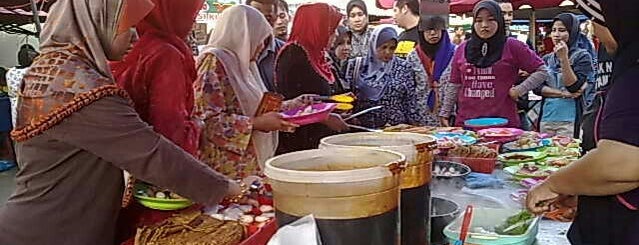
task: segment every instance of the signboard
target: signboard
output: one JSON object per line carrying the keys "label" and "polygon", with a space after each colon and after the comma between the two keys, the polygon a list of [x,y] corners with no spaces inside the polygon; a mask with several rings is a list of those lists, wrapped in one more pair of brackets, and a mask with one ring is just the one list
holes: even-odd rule
{"label": "signboard", "polygon": [[445,29],[449,24],[450,0],[420,0],[420,19],[421,19],[419,27],[420,30],[426,30],[435,26],[443,28],[438,25],[444,24],[443,29]]}

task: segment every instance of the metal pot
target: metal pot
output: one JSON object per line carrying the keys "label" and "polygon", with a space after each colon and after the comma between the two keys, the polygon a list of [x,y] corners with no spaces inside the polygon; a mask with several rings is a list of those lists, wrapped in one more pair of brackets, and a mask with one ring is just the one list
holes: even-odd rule
{"label": "metal pot", "polygon": [[[463,188],[465,185],[465,180],[466,176],[470,174],[472,170],[468,166],[461,163],[448,161],[435,161],[432,166],[434,179],[433,181],[433,185],[437,185],[442,184],[450,186],[454,186],[459,189]],[[453,167],[458,174],[448,175],[442,175],[434,170],[439,169],[448,169]]]}
{"label": "metal pot", "polygon": [[431,202],[431,222],[430,237],[431,245],[444,245],[448,243],[446,238],[443,232],[446,226],[454,221],[460,213],[459,205],[455,202],[451,200],[439,197],[432,197]]}

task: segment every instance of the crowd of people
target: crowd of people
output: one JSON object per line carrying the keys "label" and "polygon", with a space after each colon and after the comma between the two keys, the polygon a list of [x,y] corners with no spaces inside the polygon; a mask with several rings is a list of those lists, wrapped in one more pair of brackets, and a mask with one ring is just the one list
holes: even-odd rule
{"label": "crowd of people", "polygon": [[[344,16],[337,8],[324,3],[304,4],[291,16],[285,0],[250,0],[223,11],[198,58],[186,41],[204,0],[173,1],[169,0],[59,0],[53,5],[41,35],[40,55],[31,46],[20,48],[20,66],[9,71],[8,90],[13,108],[12,134],[18,158],[17,189],[0,212],[0,244],[112,244],[131,237],[146,216],[158,215],[153,211],[130,207],[133,184],[138,180],[167,188],[203,205],[217,205],[223,197],[239,195],[240,185],[236,180],[261,174],[266,160],[278,154],[316,148],[321,138],[350,130],[341,113],[332,113],[321,123],[302,126],[287,122],[280,112],[317,102],[318,97],[349,93],[357,98],[353,112],[377,106],[382,107],[349,123],[376,129],[399,124],[426,126],[463,126],[467,119],[494,117],[507,118],[509,127],[526,128],[527,120],[519,102],[531,91],[543,97],[539,122],[541,132],[578,138],[583,134],[585,150],[599,147],[579,162],[556,174],[529,195],[529,208],[539,213],[547,209],[547,200],[566,199],[568,195],[613,195],[630,191],[615,198],[584,198],[582,211],[597,207],[604,210],[594,217],[580,212],[575,227],[575,244],[596,244],[589,235],[604,219],[622,223],[608,236],[617,240],[632,236],[623,225],[635,228],[637,175],[616,170],[593,172],[604,168],[603,162],[619,163],[623,168],[636,169],[635,159],[639,137],[625,132],[639,132],[635,104],[622,102],[632,96],[635,65],[634,24],[623,26],[620,18],[631,18],[631,11],[623,8],[621,1],[609,1],[602,12],[624,14],[606,19],[596,12],[595,34],[602,43],[598,53],[589,39],[580,32],[580,20],[573,14],[560,14],[553,19],[551,34],[554,50],[540,58],[528,45],[509,36],[514,8],[507,0],[478,2],[473,11],[473,26],[470,34],[449,37],[447,21],[439,16],[419,17],[419,0],[395,0],[395,20],[404,33],[389,25],[371,27],[365,1],[350,0]],[[273,111],[259,112],[265,94],[278,94],[284,100]],[[613,75],[610,55],[623,51],[630,51],[616,61]],[[573,184],[574,176],[589,176],[592,183]],[[595,118],[608,92],[608,98],[600,122]],[[609,77],[615,77],[617,86],[611,88]],[[598,136],[594,129],[596,124],[601,128]]]}

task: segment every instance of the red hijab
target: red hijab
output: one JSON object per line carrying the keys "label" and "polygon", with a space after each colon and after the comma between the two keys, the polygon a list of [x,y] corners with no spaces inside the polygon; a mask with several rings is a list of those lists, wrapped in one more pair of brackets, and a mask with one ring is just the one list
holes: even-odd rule
{"label": "red hijab", "polygon": [[296,44],[302,47],[307,53],[309,61],[316,72],[332,84],[335,79],[331,70],[330,65],[326,59],[325,52],[329,45],[329,38],[333,35],[343,16],[338,11],[336,8],[325,3],[315,3],[313,4],[306,4],[301,6],[297,9],[293,24],[291,33],[286,46],[292,44]]}
{"label": "red hijab", "polygon": [[156,7],[137,26],[140,39],[123,61],[112,64],[113,75],[119,86],[125,89],[129,94],[134,102],[136,110],[144,121],[152,125],[156,131],[169,139],[190,153],[195,154],[197,150],[198,130],[190,119],[194,105],[194,98],[192,85],[197,76],[195,64],[191,48],[185,41],[192,28],[198,11],[202,8],[204,0],[152,0]]}

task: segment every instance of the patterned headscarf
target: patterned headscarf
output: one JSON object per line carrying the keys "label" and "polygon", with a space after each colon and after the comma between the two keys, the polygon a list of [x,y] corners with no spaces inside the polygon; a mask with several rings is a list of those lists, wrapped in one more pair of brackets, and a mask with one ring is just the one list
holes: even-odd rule
{"label": "patterned headscarf", "polygon": [[153,8],[153,4],[147,0],[58,0],[52,7],[41,35],[40,55],[34,62],[24,78],[16,130],[12,131],[12,137],[17,141],[23,141],[38,135],[57,124],[70,115],[95,101],[107,96],[116,95],[128,98],[125,92],[116,86],[111,74],[106,54],[117,34],[127,31],[144,17]]}

